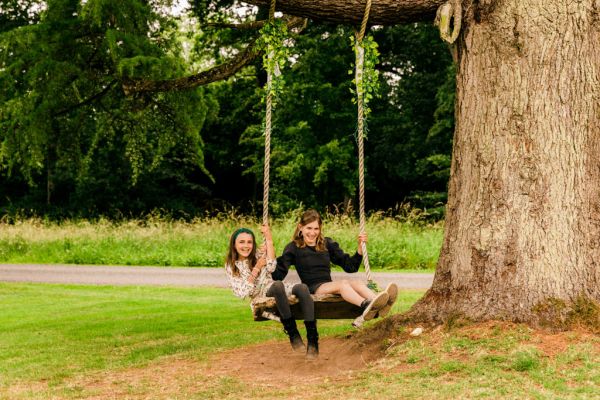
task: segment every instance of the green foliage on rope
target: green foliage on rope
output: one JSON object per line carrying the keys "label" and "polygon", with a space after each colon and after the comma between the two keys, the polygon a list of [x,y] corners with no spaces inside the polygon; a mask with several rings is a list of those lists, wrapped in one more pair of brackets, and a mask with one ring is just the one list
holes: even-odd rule
{"label": "green foliage on rope", "polygon": [[287,61],[289,54],[289,48],[285,46],[285,42],[288,37],[288,32],[287,27],[284,21],[275,19],[266,23],[260,30],[260,36],[257,42],[257,48],[263,52],[263,67],[272,78],[271,85],[265,89],[265,99],[269,94],[272,96],[273,106],[275,106],[277,98],[282,91],[285,82],[283,76],[280,72],[284,67]]}
{"label": "green foliage on rope", "polygon": [[[372,99],[379,93],[380,86],[379,79],[379,71],[375,68],[379,61],[379,54],[378,45],[371,34],[364,37],[360,43],[354,34],[350,36],[353,50],[355,53],[359,51],[360,45],[364,50],[363,79],[359,82],[356,81],[356,77],[353,79],[354,87],[349,88],[353,95],[353,103],[357,104],[358,96],[361,96],[363,101],[364,117],[366,120],[371,111],[369,104]],[[353,62],[352,66],[354,68],[348,71],[350,75],[354,74],[356,66]]]}

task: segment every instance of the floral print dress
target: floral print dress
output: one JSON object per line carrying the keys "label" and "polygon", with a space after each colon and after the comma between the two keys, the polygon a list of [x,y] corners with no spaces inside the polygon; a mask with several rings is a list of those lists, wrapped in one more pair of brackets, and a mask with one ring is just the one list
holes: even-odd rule
{"label": "floral print dress", "polygon": [[[267,260],[266,266],[261,271],[254,283],[248,282],[251,275],[251,269],[247,260],[243,260],[241,261],[236,261],[235,264],[239,272],[237,276],[233,274],[232,266],[228,265],[225,266],[226,273],[231,287],[234,293],[237,297],[244,298],[248,297],[252,299],[259,297],[266,297],[266,293],[274,281],[271,276],[271,273],[276,270],[277,260]],[[286,294],[291,296],[291,285],[286,283],[285,282]]]}

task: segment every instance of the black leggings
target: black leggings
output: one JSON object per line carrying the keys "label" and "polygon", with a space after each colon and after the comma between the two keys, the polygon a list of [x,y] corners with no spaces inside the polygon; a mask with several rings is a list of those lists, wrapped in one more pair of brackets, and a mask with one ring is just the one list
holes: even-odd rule
{"label": "black leggings", "polygon": [[[277,308],[282,319],[287,319],[293,316],[290,307],[283,282],[279,281],[275,281],[268,290],[266,294],[269,297],[275,297]],[[306,284],[297,284],[292,287],[292,292],[299,300],[303,315],[303,319],[310,322],[315,320],[314,307],[314,302]]]}

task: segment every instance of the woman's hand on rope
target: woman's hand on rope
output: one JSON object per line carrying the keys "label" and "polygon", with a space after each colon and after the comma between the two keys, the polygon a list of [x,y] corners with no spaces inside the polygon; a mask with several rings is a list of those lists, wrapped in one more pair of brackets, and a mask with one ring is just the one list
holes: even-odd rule
{"label": "woman's hand on rope", "polygon": [[263,235],[265,242],[262,243],[262,244],[257,247],[257,253],[256,251],[257,258],[261,258],[268,254],[268,250],[269,244],[272,244],[272,236],[269,225],[264,223],[261,227],[261,231]]}
{"label": "woman's hand on rope", "polygon": [[251,272],[249,280],[249,282],[254,283],[260,274],[262,270],[266,265],[266,257],[262,257],[257,260],[257,261],[254,267]]}
{"label": "woman's hand on rope", "polygon": [[256,270],[259,272],[265,267],[266,263],[266,258],[264,257],[262,257],[258,259],[253,270],[253,271]]}
{"label": "woman's hand on rope", "polygon": [[265,252],[262,254],[265,254],[267,259],[271,260],[275,259],[275,251],[271,232],[270,227],[268,224],[263,224],[261,227],[261,231],[265,240]]}
{"label": "woman's hand on rope", "polygon": [[267,243],[264,243],[259,246],[258,246],[256,254],[257,258],[261,258],[265,256],[267,247],[266,244]]}
{"label": "woman's hand on rope", "polygon": [[362,244],[368,242],[368,236],[366,232],[362,233],[361,232],[358,236],[358,251],[357,249],[358,254],[362,255],[363,254],[362,249]]}

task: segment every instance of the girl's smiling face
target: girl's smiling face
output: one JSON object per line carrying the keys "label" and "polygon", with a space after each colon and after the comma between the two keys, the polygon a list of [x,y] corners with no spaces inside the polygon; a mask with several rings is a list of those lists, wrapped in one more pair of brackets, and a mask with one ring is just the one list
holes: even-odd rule
{"label": "girl's smiling face", "polygon": [[315,245],[320,233],[320,228],[319,223],[316,219],[315,221],[309,223],[303,226],[300,226],[300,230],[303,238],[306,245],[313,246]]}
{"label": "girl's smiling face", "polygon": [[240,233],[237,237],[235,241],[235,249],[239,256],[239,260],[244,260],[248,258],[252,251],[254,246],[254,242],[252,237],[253,236],[247,233]]}

